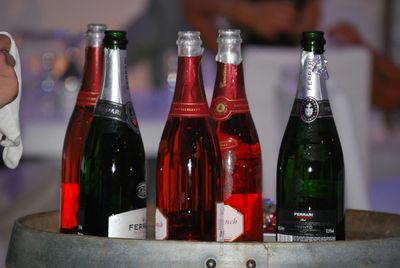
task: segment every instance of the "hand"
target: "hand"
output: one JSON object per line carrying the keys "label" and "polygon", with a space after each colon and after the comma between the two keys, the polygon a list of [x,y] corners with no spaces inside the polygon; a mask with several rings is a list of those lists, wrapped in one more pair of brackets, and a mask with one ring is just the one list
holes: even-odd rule
{"label": "hand", "polygon": [[0,108],[7,104],[11,102],[17,97],[18,93],[18,82],[16,74],[14,70],[15,63],[15,59],[8,53],[11,47],[11,40],[5,35],[0,35]]}
{"label": "hand", "polygon": [[351,44],[356,45],[361,45],[364,43],[360,35],[354,26],[351,25],[347,23],[340,23],[331,28],[328,32],[328,36],[334,40],[338,43],[347,45]]}

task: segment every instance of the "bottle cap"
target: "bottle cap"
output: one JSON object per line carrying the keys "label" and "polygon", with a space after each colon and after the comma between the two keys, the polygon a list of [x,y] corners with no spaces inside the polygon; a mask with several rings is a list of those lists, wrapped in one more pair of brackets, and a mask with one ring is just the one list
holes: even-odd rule
{"label": "bottle cap", "polygon": [[240,30],[234,29],[225,29],[218,31],[219,35],[217,39],[218,47],[218,52],[216,56],[216,61],[227,64],[232,64],[239,65],[242,61],[241,50],[241,46],[242,40],[240,34]]}
{"label": "bottle cap", "polygon": [[223,29],[218,31],[219,35],[217,41],[220,45],[221,43],[228,44],[237,44],[237,43],[241,44],[242,42],[242,40],[240,34],[240,30],[236,29]]}
{"label": "bottle cap", "polygon": [[200,37],[200,32],[196,31],[179,31],[178,34],[178,38],[176,42],[176,43],[178,47],[178,55],[181,56],[198,56],[202,54],[203,52],[203,48],[201,47],[202,43],[202,41]]}
{"label": "bottle cap", "polygon": [[86,31],[87,39],[87,45],[93,47],[99,47],[101,46],[105,35],[105,31],[107,28],[108,27],[104,24],[96,24],[92,23],[87,25],[87,33]]}
{"label": "bottle cap", "polygon": [[98,24],[92,23],[87,25],[87,33],[104,33],[107,28],[108,27],[104,24]]}

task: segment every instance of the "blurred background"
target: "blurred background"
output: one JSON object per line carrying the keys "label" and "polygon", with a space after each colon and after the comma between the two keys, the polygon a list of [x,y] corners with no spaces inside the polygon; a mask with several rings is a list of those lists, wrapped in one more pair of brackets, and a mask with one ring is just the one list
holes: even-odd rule
{"label": "blurred background", "polygon": [[[148,180],[154,182],[156,153],[173,94],[177,59],[175,42],[178,30],[201,30],[205,48],[202,66],[207,96],[210,103],[215,79],[215,29],[219,27],[234,27],[242,30],[244,41],[243,49],[246,87],[251,109],[262,144],[264,179],[263,197],[275,200],[275,176],[278,151],[296,91],[299,65],[299,33],[307,28],[326,31],[328,68],[331,77],[328,81],[328,91],[345,156],[346,172],[346,208],[400,213],[400,2],[392,0],[309,0],[233,1],[246,4],[235,10],[232,1],[154,0],[77,1],[43,0],[0,0],[0,30],[10,32],[16,40],[20,52],[22,65],[21,126],[24,151],[20,165],[13,171],[0,164],[0,263],[4,263],[13,223],[18,217],[42,211],[57,210],[59,206],[62,146],[65,132],[79,89],[84,60],[85,34],[87,23],[106,23],[109,29],[128,30],[129,84],[148,159]],[[256,10],[264,12],[259,16],[250,14]],[[275,23],[262,21],[270,17]],[[224,3],[223,7],[213,2]],[[253,17],[257,22],[247,20]]]}

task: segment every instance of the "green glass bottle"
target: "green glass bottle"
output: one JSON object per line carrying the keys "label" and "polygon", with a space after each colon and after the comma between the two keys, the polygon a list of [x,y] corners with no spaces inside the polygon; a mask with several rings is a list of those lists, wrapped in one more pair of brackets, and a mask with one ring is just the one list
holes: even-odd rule
{"label": "green glass bottle", "polygon": [[91,124],[81,160],[80,185],[80,206],[78,216],[78,234],[91,235],[126,238],[145,239],[146,229],[146,205],[145,156],[143,144],[138,125],[132,104],[127,78],[126,65],[126,48],[127,40],[123,31],[107,31],[103,42],[105,50],[104,57],[104,67],[101,93],[96,104],[93,120]]}
{"label": "green glass bottle", "polygon": [[326,60],[324,56],[324,48],[325,40],[322,32],[316,31],[303,32],[302,41],[301,69],[296,97],[281,145],[278,162],[277,173],[277,242],[306,241],[320,241],[341,240],[345,239],[344,222],[344,164],[341,146],[328,98],[325,81],[328,77],[326,69]]}

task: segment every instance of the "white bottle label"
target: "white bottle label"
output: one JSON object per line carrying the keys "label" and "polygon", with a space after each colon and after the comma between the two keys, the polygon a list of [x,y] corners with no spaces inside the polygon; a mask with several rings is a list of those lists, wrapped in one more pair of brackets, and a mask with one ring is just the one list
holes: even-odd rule
{"label": "white bottle label", "polygon": [[108,233],[108,237],[113,238],[123,238],[142,239],[146,239],[146,208],[142,208],[110,216],[109,219]]}
{"label": "white bottle label", "polygon": [[241,213],[235,209],[228,205],[224,205],[224,241],[229,242],[233,241],[239,237],[244,233],[244,221],[242,213]]}
{"label": "white bottle label", "polygon": [[216,217],[217,221],[216,228],[216,241],[221,242],[225,241],[224,240],[224,204],[222,203],[217,203],[216,206]]}
{"label": "white bottle label", "polygon": [[155,215],[155,239],[158,240],[163,240],[167,238],[167,219],[157,207]]}

